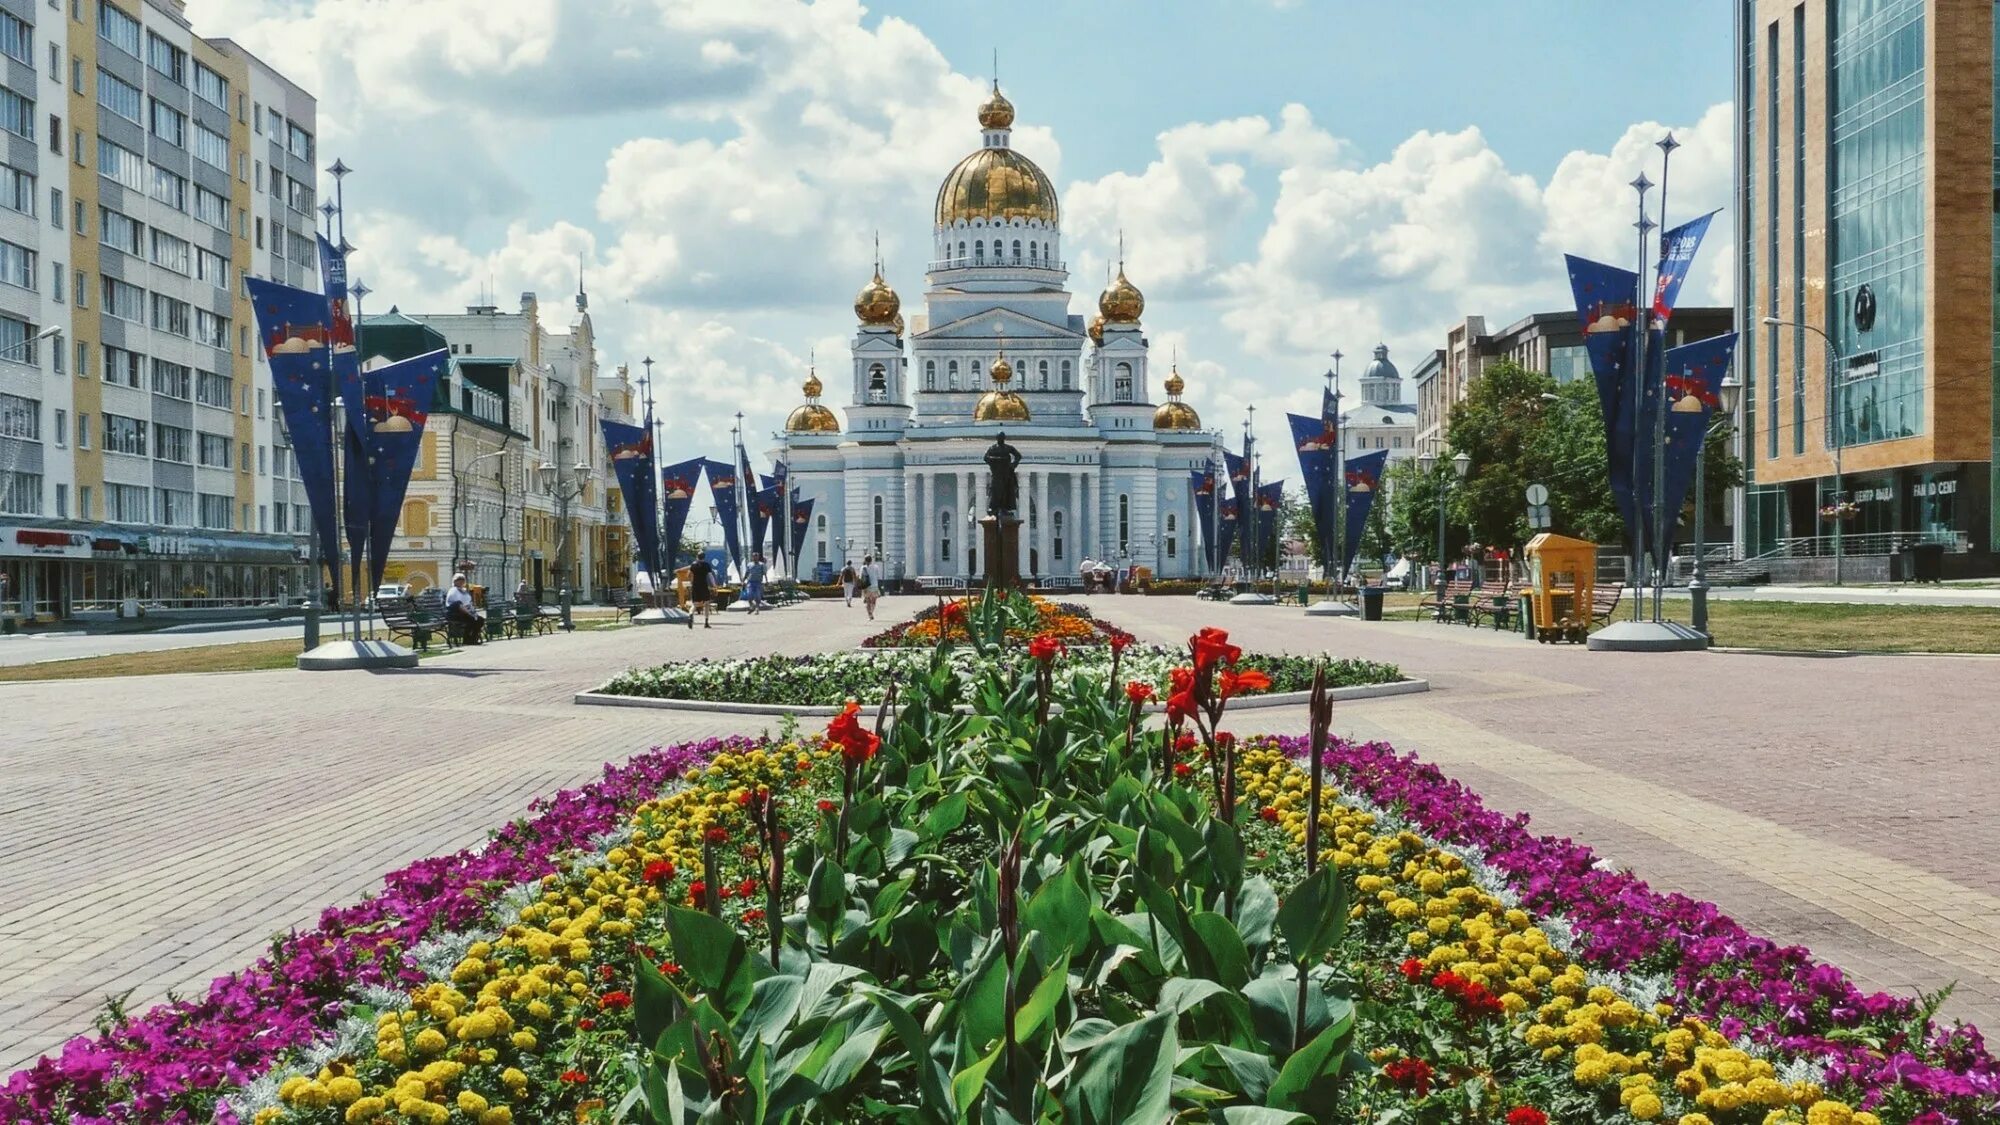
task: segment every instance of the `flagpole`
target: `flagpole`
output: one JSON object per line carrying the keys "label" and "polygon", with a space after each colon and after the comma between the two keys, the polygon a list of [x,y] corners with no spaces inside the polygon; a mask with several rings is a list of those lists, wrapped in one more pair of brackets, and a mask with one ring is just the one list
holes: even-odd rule
{"label": "flagpole", "polygon": [[1642,420],[1646,387],[1646,356],[1650,303],[1647,299],[1645,280],[1647,271],[1646,243],[1648,233],[1654,225],[1646,215],[1645,196],[1652,185],[1643,172],[1631,183],[1638,197],[1638,219],[1634,225],[1638,232],[1637,276],[1635,280],[1635,368],[1631,378],[1633,389],[1633,441],[1631,483],[1634,545],[1633,572],[1629,577],[1634,591],[1633,622],[1638,623],[1643,615],[1643,583],[1649,557],[1645,516],[1639,505],[1639,472],[1643,445],[1638,438],[1637,427]]}
{"label": "flagpole", "polygon": [[[1664,383],[1666,372],[1662,361],[1661,383],[1658,393],[1653,440],[1654,462],[1653,487],[1654,555],[1670,554],[1671,535],[1664,504],[1665,480],[1666,400]],[[1668,171],[1672,153],[1679,146],[1670,131],[1658,144],[1663,153],[1659,222],[1662,236],[1656,248],[1656,276],[1665,268]],[[1662,600],[1666,578],[1664,565],[1655,565],[1653,620],[1656,625],[1662,621]]]}
{"label": "flagpole", "polygon": [[655,496],[655,541],[648,551],[647,566],[653,587],[655,606],[659,605],[662,586],[660,559],[664,529],[664,514],[663,510],[664,488],[660,476],[662,453],[657,442],[651,370],[654,361],[649,355],[643,359],[644,373],[641,380],[645,396],[645,410],[644,427],[653,452],[652,483]]}
{"label": "flagpole", "polygon": [[[353,566],[355,597],[353,610],[355,637],[359,641],[363,608],[360,590],[372,556],[372,519],[364,506],[361,523],[363,530],[361,547],[354,552]],[[370,289],[357,280],[349,289],[354,299],[355,311],[353,321],[355,356],[359,388],[363,396],[362,407],[364,418],[366,410],[366,379],[360,376],[362,301]],[[362,442],[367,440],[366,433],[352,435],[352,440]],[[347,246],[343,235],[341,244],[344,263]],[[363,496],[360,501],[365,505],[370,498]]]}
{"label": "flagpole", "polygon": [[1334,542],[1335,551],[1330,570],[1334,584],[1331,592],[1336,601],[1345,601],[1341,585],[1346,559],[1345,529],[1348,499],[1345,477],[1345,443],[1347,435],[1341,424],[1339,375],[1338,366],[1343,354],[1336,350],[1332,355],[1335,366],[1327,375],[1332,398],[1335,433],[1336,459],[1333,483],[1337,489],[1337,509],[1335,513]]}

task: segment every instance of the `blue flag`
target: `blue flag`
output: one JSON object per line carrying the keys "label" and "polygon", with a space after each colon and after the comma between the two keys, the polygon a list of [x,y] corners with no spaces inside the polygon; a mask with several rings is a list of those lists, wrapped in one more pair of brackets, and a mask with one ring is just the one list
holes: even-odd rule
{"label": "blue flag", "polygon": [[[1324,412],[1319,418],[1288,414],[1309,508],[1313,514],[1323,558],[1331,559],[1334,553],[1333,532],[1338,506],[1334,480],[1338,472],[1338,419]],[[1331,396],[1327,395],[1326,409],[1331,410]]]}
{"label": "blue flag", "polygon": [[332,330],[328,301],[320,294],[255,278],[244,279],[258,324],[259,338],[271,370],[274,389],[286,426],[301,482],[306,492],[334,598],[340,597],[340,545],[334,501],[331,432],[332,385],[328,356]]}
{"label": "blue flag", "polygon": [[422,436],[437,381],[449,364],[448,351],[438,350],[365,372],[366,394],[363,400],[365,428],[359,438],[367,480],[367,553],[370,589],[381,584],[410,477],[420,450]]}
{"label": "blue flag", "polygon": [[792,501],[791,555],[795,559],[801,558],[810,523],[814,501],[810,498],[802,497],[795,494]]}
{"label": "blue flag", "polygon": [[773,534],[773,529],[783,525],[782,498],[781,485],[774,483],[755,492],[752,498],[751,520],[752,526],[752,552],[765,552],[767,539],[774,540],[781,537]]}
{"label": "blue flag", "polygon": [[371,423],[366,409],[370,388],[360,375],[355,327],[348,309],[348,282],[344,253],[322,236],[317,236],[323,288],[323,300],[328,304],[330,357],[337,393],[343,401],[347,440],[343,449],[342,500],[343,521],[357,573],[362,559],[373,557],[370,548],[374,483],[368,439]]}
{"label": "blue flag", "polygon": [[1275,566],[1277,558],[1283,495],[1283,480],[1260,485],[1257,489],[1256,520],[1256,533],[1258,541],[1257,565],[1262,566]]}
{"label": "blue flag", "polygon": [[1346,514],[1344,552],[1342,572],[1350,567],[1358,552],[1370,511],[1380,490],[1382,477],[1386,468],[1388,450],[1354,456],[1345,463]]}
{"label": "blue flag", "polygon": [[663,574],[670,576],[676,571],[678,551],[684,537],[685,526],[702,472],[703,459],[696,458],[662,468],[661,473],[661,493],[664,503],[660,533]]}
{"label": "blue flag", "polygon": [[1565,259],[1605,426],[1608,476],[1614,499],[1625,519],[1628,537],[1636,535],[1633,507],[1633,446],[1635,431],[1633,393],[1640,381],[1634,371],[1638,286],[1637,273],[1566,254]]}
{"label": "blue flag", "polygon": [[[1730,371],[1737,334],[1729,333],[1664,351],[1664,383],[1667,401],[1665,462],[1665,526],[1654,548],[1660,566],[1665,567],[1674,532],[1705,442],[1713,412],[1720,408],[1719,387]],[[1645,490],[1650,500],[1650,478]]]}
{"label": "blue flag", "polygon": [[1660,242],[1660,258],[1652,308],[1652,318],[1655,326],[1664,328],[1673,313],[1679,290],[1686,279],[1703,237],[1716,211],[1711,211],[1662,234]]}
{"label": "blue flag", "polygon": [[704,466],[718,520],[720,520],[728,554],[740,573],[743,563],[741,537],[738,526],[738,506],[736,470],[729,463],[706,459]]}
{"label": "blue flag", "polygon": [[1216,549],[1221,560],[1226,561],[1228,549],[1236,538],[1242,507],[1239,501],[1232,497],[1224,497],[1220,500],[1216,544]]}
{"label": "blue flag", "polygon": [[1249,498],[1253,485],[1251,464],[1247,453],[1248,447],[1246,441],[1246,455],[1238,455],[1223,451],[1227,476],[1231,484],[1231,498],[1237,501],[1238,520],[1231,528],[1240,528],[1243,541],[1238,544],[1239,554],[1247,565],[1255,548],[1248,541],[1252,513],[1250,509]]}
{"label": "blue flag", "polygon": [[640,566],[651,575],[656,590],[664,589],[668,578],[650,573],[659,562],[659,544],[652,436],[646,427],[603,419],[600,423],[607,453],[623,494]]}
{"label": "blue flag", "polygon": [[1190,489],[1194,504],[1207,567],[1212,570],[1219,567],[1216,516],[1215,474],[1209,470],[1195,470],[1190,472]]}

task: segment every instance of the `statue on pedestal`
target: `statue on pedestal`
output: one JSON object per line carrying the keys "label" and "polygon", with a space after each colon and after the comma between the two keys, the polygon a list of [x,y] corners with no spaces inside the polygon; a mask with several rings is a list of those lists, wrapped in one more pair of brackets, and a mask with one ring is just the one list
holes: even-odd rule
{"label": "statue on pedestal", "polygon": [[1003,430],[983,456],[989,470],[988,513],[1000,519],[1012,517],[1018,509],[1017,467],[1023,458],[1019,450],[1009,445]]}

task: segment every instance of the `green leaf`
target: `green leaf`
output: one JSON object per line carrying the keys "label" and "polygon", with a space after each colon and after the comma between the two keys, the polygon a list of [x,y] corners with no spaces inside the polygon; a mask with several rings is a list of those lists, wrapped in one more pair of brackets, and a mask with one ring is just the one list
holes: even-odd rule
{"label": "green leaf", "polygon": [[933,841],[941,840],[959,827],[966,819],[968,800],[966,793],[960,792],[951,794],[939,801],[922,822],[921,831],[926,840]]}
{"label": "green leaf", "polygon": [[1206,1049],[1230,1075],[1242,1096],[1253,1103],[1266,1100],[1268,1088],[1277,1080],[1278,1072],[1268,1056],[1259,1052],[1238,1049],[1222,1044],[1210,1044]]}
{"label": "green leaf", "polygon": [[1240,835],[1235,827],[1221,820],[1210,819],[1202,832],[1203,845],[1206,855],[1210,887],[1218,897],[1225,892],[1235,892],[1243,881],[1245,857]]}
{"label": "green leaf", "polygon": [[815,962],[809,969],[803,983],[799,1011],[805,1019],[811,1019],[822,1015],[822,1002],[836,986],[848,980],[866,975],[861,969],[843,964],[828,962]]}
{"label": "green leaf", "polygon": [[885,852],[884,867],[893,871],[913,854],[921,840],[917,833],[904,828],[891,828],[889,844]]}
{"label": "green leaf", "polygon": [[845,874],[837,864],[823,856],[814,863],[807,887],[807,913],[821,931],[827,931],[837,925],[848,907]]}
{"label": "green leaf", "polygon": [[837,1090],[851,1082],[871,1060],[880,1041],[888,1029],[886,1023],[870,1018],[863,1027],[850,1029],[844,1040],[826,1063],[816,1080],[823,1089],[829,1091]]}
{"label": "green leaf", "polygon": [[1313,1125],[1313,1119],[1305,1114],[1259,1106],[1222,1107],[1219,1111],[1220,1125],[1302,1125]]}
{"label": "green leaf", "polygon": [[1336,1096],[1335,1085],[1345,1066],[1355,1025],[1354,1009],[1348,1003],[1344,1012],[1302,1048],[1287,1058],[1276,1081],[1268,1092],[1267,1099],[1272,1105],[1315,1114],[1325,1114]]}
{"label": "green leaf", "polygon": [[680,997],[678,991],[647,957],[635,957],[636,968],[633,1010],[636,1038],[649,1048],[656,1043],[660,1035],[673,1021],[679,1009]]}
{"label": "green leaf", "polygon": [[1004,1034],[1005,1003],[1007,967],[1001,942],[995,937],[969,967],[954,993],[958,1008],[957,1012],[962,1039],[980,1052]]}
{"label": "green leaf", "polygon": [[1058,956],[1046,975],[1017,1010],[1015,1020],[1017,1041],[1027,1043],[1054,1013],[1058,1005],[1068,994],[1069,953],[1063,952]]}
{"label": "green leaf", "polygon": [[1074,1022],[1059,1042],[1061,1049],[1066,1053],[1072,1054],[1092,1047],[1117,1029],[1117,1025],[1108,1020],[1097,1017],[1087,1017]]}
{"label": "green leaf", "polygon": [[941,1108],[947,1104],[944,1082],[944,1070],[932,1056],[930,1040],[916,1019],[903,1005],[905,998],[883,991],[868,989],[861,993],[881,1011],[888,1025],[917,1069],[922,1104]]}
{"label": "green leaf", "polygon": [[1088,1051],[1070,1084],[1065,1088],[1062,1101],[1069,1120],[1079,1125],[1125,1125],[1132,1122],[1163,1122],[1171,1109],[1172,1069],[1179,1047],[1173,1013],[1163,1012],[1117,1028]]}
{"label": "green leaf", "polygon": [[1235,923],[1244,942],[1253,952],[1268,949],[1272,942],[1279,908],[1279,903],[1273,886],[1263,876],[1255,876],[1245,881],[1238,896]]}
{"label": "green leaf", "polygon": [[1211,912],[1202,912],[1192,915],[1191,926],[1199,938],[1213,971],[1207,975],[1231,989],[1239,989],[1250,980],[1248,951],[1235,926],[1223,915]]}
{"label": "green leaf", "polygon": [[1323,866],[1298,884],[1279,910],[1278,925],[1290,948],[1292,959],[1299,964],[1317,963],[1344,937],[1348,911],[1344,885],[1333,866]]}
{"label": "green leaf", "polygon": [[1000,1043],[976,1062],[958,1072],[952,1079],[953,1104],[963,1119],[986,1086],[986,1077],[1005,1050],[1005,1043]]}
{"label": "green leaf", "polygon": [[787,1030],[787,1026],[798,1012],[805,982],[797,976],[786,975],[769,977],[754,984],[751,1002],[738,1024],[739,1035],[747,1039],[754,1039],[774,1046]]}
{"label": "green leaf", "polygon": [[1217,995],[1228,995],[1230,990],[1217,982],[1193,978],[1175,977],[1162,983],[1158,1003],[1161,1010],[1170,1010],[1178,1014],[1191,1010],[1210,997]]}
{"label": "green leaf", "polygon": [[693,984],[707,992],[718,1011],[731,1021],[749,1005],[755,980],[754,962],[744,941],[734,927],[701,911],[673,905],[668,911],[667,926],[675,957]]}
{"label": "green leaf", "polygon": [[1075,868],[1066,868],[1060,874],[1043,881],[1020,913],[1024,931],[1044,933],[1055,948],[1066,954],[1077,952],[1084,946],[1090,934],[1090,899],[1078,882]]}

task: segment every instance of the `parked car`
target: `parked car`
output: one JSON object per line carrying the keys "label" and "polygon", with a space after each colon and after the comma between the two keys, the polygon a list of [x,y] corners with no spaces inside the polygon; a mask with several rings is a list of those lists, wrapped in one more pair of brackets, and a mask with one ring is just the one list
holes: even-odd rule
{"label": "parked car", "polygon": [[398,583],[387,583],[378,587],[375,592],[373,602],[378,607],[385,603],[395,603],[406,599],[409,595],[409,588],[406,584]]}

